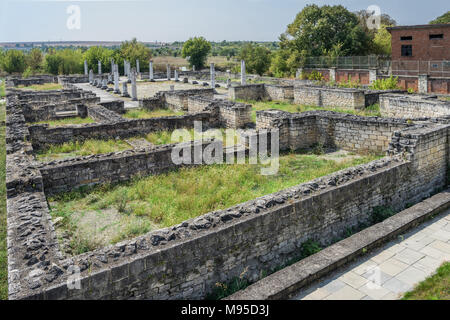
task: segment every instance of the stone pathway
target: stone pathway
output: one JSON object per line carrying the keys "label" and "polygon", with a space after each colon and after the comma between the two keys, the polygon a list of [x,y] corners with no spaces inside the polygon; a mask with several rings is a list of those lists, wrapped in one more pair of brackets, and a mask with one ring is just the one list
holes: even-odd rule
{"label": "stone pathway", "polygon": [[367,257],[353,263],[342,270],[338,270],[319,282],[303,290],[293,300],[393,300],[401,298],[403,294],[413,289],[415,285],[421,282],[434,273],[443,262],[450,261],[450,210],[430,221],[409,232],[397,240],[389,243]]}
{"label": "stone pathway", "polygon": [[108,102],[116,100],[123,100],[125,103],[125,109],[134,109],[139,108],[139,104],[138,101],[131,101],[131,99],[121,98],[123,97],[118,96],[106,91],[91,85],[88,83],[81,83],[79,84],[73,84],[76,86],[84,90],[93,92],[94,93],[99,97],[101,102]]}

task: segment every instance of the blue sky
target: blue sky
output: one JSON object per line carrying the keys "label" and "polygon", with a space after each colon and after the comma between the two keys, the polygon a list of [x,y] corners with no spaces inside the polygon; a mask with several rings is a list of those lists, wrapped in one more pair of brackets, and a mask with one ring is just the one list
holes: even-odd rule
{"label": "blue sky", "polygon": [[[341,4],[353,11],[364,9],[371,5],[378,5],[383,13],[389,13],[400,25],[424,24],[449,10],[449,0],[368,0],[315,1],[291,0],[98,0],[69,1],[63,0],[0,0],[0,42],[31,41],[59,41],[94,40],[116,41],[130,39],[134,37],[142,41],[168,41],[185,40],[193,36],[203,36],[211,41],[236,40],[275,41],[285,29],[288,23],[292,22],[295,16],[306,4],[315,3],[319,5],[328,4]],[[66,11],[70,5],[77,5],[80,9],[80,29],[67,29],[67,22],[69,15]]]}

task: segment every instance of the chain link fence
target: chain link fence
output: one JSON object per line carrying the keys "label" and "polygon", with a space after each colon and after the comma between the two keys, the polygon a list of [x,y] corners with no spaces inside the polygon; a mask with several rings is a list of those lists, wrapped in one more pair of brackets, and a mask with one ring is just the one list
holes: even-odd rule
{"label": "chain link fence", "polygon": [[416,76],[420,74],[427,74],[432,77],[439,77],[450,78],[450,61],[435,61],[431,60],[427,61],[417,60],[410,60],[406,61],[400,60],[392,61],[392,74],[396,75],[409,76]]}

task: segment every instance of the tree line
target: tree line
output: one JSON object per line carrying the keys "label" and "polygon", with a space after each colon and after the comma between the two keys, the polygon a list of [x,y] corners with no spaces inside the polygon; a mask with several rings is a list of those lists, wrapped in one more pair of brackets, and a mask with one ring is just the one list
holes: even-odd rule
{"label": "tree line", "polygon": [[[140,69],[145,72],[148,68],[147,62],[154,56],[166,55],[185,58],[190,65],[200,69],[206,67],[207,56],[225,56],[231,62],[225,66],[238,73],[240,67],[239,60],[245,60],[248,73],[281,77],[293,76],[298,68],[304,66],[307,57],[322,56],[331,57],[377,55],[389,56],[391,52],[391,36],[386,27],[397,26],[396,21],[386,14],[381,15],[380,27],[376,29],[369,28],[367,21],[372,19],[371,14],[366,11],[351,12],[341,5],[332,6],[328,5],[320,6],[314,4],[305,6],[296,16],[293,22],[288,25],[286,31],[280,35],[278,42],[210,42],[202,37],[194,37],[185,42],[176,42],[164,47],[151,49],[135,39],[124,42],[117,48],[93,47],[86,49],[69,48],[61,50],[47,48],[43,51],[36,47],[27,53],[16,50],[0,51],[0,68],[9,73],[22,73],[26,75],[42,72],[53,74],[71,74],[84,72],[84,60],[87,60],[89,69],[96,71],[98,61],[102,61],[102,72],[109,72],[112,58],[123,71],[123,59],[129,60],[134,67],[138,58],[141,62]],[[430,22],[431,24],[450,23],[450,11]]]}

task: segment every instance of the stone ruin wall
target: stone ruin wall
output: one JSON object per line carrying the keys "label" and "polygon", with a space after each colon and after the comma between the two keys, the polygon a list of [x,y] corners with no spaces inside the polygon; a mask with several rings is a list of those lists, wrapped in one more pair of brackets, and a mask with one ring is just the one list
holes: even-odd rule
{"label": "stone ruin wall", "polygon": [[450,101],[444,101],[438,100],[436,96],[414,96],[395,94],[385,94],[380,97],[380,112],[383,117],[404,118],[410,119],[431,118],[445,117],[450,115]]}
{"label": "stone ruin wall", "polygon": [[[314,239],[326,245],[349,228],[367,220],[373,207],[386,205],[400,210],[408,203],[415,203],[445,184],[448,153],[448,125],[437,124],[408,126],[395,131],[389,149],[389,157],[352,168],[226,209],[206,214],[173,227],[153,232],[137,238],[68,259],[63,258],[59,251],[43,190],[50,176],[57,178],[58,174],[49,174],[50,166],[34,166],[31,154],[32,146],[22,138],[33,135],[28,129],[15,97],[8,96],[7,136],[8,150],[7,158],[9,278],[11,299],[180,299],[201,299],[212,290],[217,282],[225,283],[248,268],[248,278],[254,281],[259,279],[262,271],[277,267],[295,256],[304,241]],[[73,264],[81,268],[81,290],[69,290],[66,282]],[[303,120],[312,128],[319,127],[320,117],[329,117],[328,122],[339,123],[332,114],[325,113],[305,116]],[[129,156],[136,164],[140,163],[135,169],[150,168],[145,157]],[[85,158],[84,168],[101,168],[92,156],[92,162]],[[152,155],[155,164],[168,160]],[[371,126],[368,122],[361,121],[357,126]],[[52,170],[64,165],[60,161]],[[360,120],[354,118],[347,118],[348,122]],[[112,156],[119,159],[120,153]],[[98,170],[98,175],[107,173]]]}

